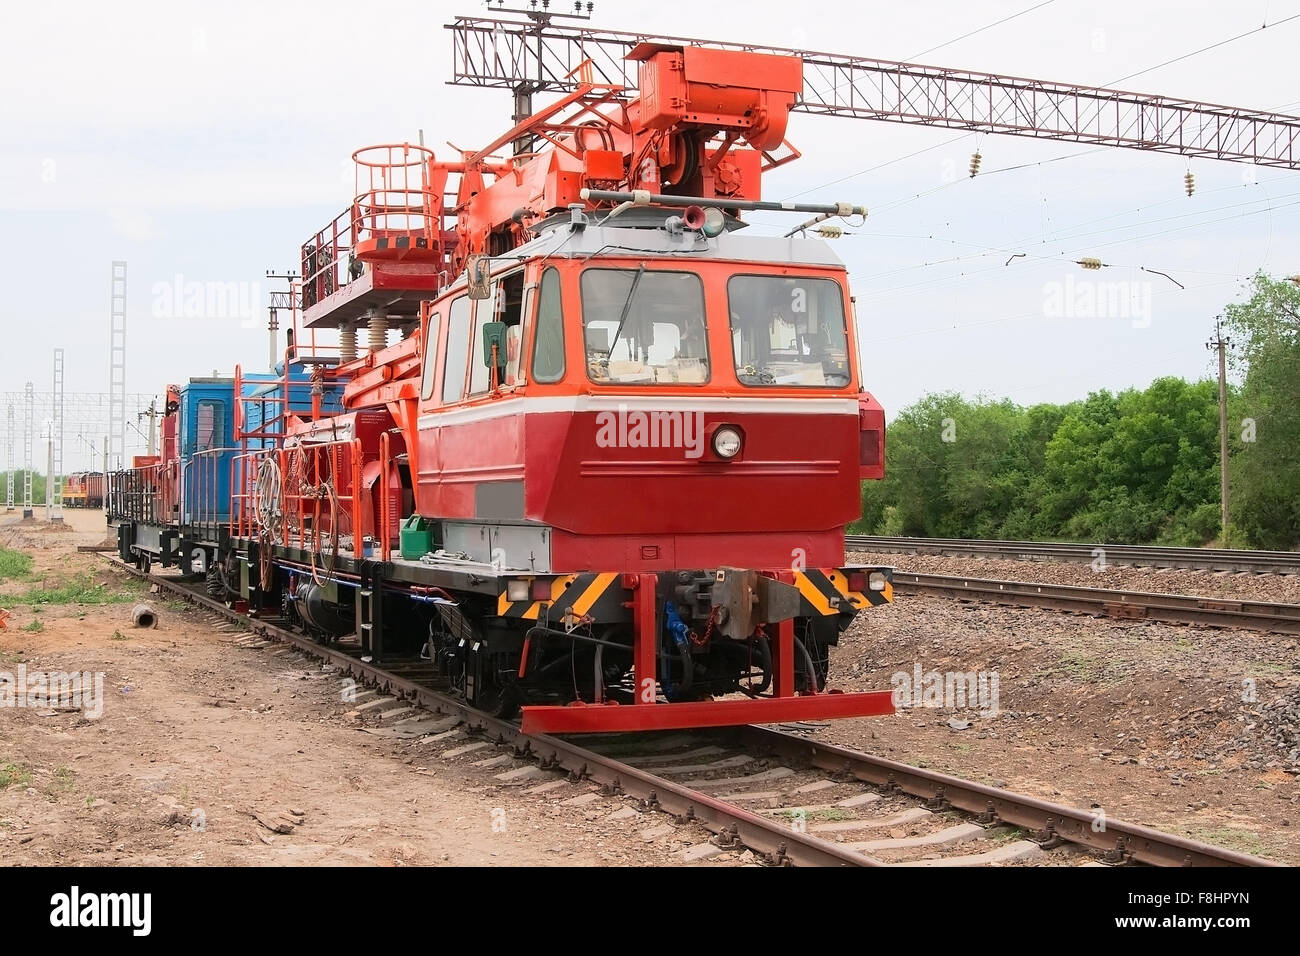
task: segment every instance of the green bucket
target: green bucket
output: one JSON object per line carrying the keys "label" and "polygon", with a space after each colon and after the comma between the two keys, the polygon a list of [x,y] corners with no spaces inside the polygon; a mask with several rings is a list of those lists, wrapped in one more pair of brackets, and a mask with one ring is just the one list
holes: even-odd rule
{"label": "green bucket", "polygon": [[400,550],[402,558],[408,560],[418,560],[424,555],[433,550],[433,533],[432,526],[422,517],[418,515],[411,515],[402,524],[400,530]]}

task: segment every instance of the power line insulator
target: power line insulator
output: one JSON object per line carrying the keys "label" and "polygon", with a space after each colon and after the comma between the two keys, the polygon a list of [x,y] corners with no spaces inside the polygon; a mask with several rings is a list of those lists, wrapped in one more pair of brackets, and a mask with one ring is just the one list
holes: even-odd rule
{"label": "power line insulator", "polygon": [[1085,270],[1098,270],[1103,267],[1103,263],[1099,258],[1091,257],[1084,257],[1076,262]]}
{"label": "power line insulator", "polygon": [[814,231],[819,237],[826,239],[840,238],[844,233],[842,226],[832,225],[824,225],[816,228]]}
{"label": "power line insulator", "polygon": [[977,151],[970,158],[969,173],[970,177],[973,178],[978,174],[983,156]]}
{"label": "power line insulator", "polygon": [[1193,195],[1195,188],[1195,180],[1194,175],[1190,170],[1186,172],[1184,179],[1186,193],[1189,198]]}

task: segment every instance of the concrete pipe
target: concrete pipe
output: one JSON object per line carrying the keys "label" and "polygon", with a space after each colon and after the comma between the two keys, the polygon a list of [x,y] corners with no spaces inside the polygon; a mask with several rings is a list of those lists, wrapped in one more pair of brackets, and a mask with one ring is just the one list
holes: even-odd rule
{"label": "concrete pipe", "polygon": [[157,615],[153,608],[146,604],[138,604],[133,608],[132,615],[132,619],[134,626],[141,628],[151,628],[156,627],[157,621]]}

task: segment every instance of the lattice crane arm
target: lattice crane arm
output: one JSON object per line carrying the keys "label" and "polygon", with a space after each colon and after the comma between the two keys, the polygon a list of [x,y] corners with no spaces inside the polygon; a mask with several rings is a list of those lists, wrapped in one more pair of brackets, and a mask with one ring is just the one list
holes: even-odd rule
{"label": "lattice crane arm", "polygon": [[704,47],[800,57],[804,65],[802,90],[793,107],[794,111],[1122,147],[1285,168],[1300,167],[1300,117],[1164,96],[836,54],[755,45],[463,16],[447,26],[453,37],[454,84],[511,89],[518,95],[572,91],[583,79],[635,89],[637,63],[625,57],[640,44],[661,44]]}

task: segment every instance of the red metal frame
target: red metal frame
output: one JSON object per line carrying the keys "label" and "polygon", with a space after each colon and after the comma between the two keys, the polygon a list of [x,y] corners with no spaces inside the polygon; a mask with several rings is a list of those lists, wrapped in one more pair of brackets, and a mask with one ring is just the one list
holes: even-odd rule
{"label": "red metal frame", "polygon": [[895,712],[891,691],[852,694],[834,693],[769,699],[686,702],[654,705],[582,704],[522,708],[522,731],[531,734],[649,731],[702,727],[731,726],[782,721],[819,720],[889,715]]}
{"label": "red metal frame", "polygon": [[[798,695],[794,686],[794,623],[791,618],[777,624],[772,650],[773,683],[771,697],[746,700],[725,700],[671,703],[658,701],[656,663],[660,634],[656,577],[652,574],[624,574],[621,586],[631,591],[635,635],[633,652],[636,702],[632,704],[578,702],[556,706],[523,706],[521,727],[525,733],[576,733],[644,731],[713,726],[729,726],[780,721],[817,720],[888,715],[894,713],[892,690],[851,694],[835,692]],[[777,572],[772,576],[786,584],[794,582],[793,572]]]}

